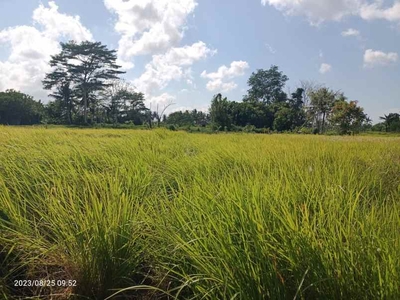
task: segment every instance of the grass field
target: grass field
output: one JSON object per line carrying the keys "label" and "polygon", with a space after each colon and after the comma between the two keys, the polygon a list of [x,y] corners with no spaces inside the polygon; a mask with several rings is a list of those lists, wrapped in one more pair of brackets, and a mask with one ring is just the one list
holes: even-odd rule
{"label": "grass field", "polygon": [[[286,135],[221,134],[210,135],[160,130],[142,131],[96,129],[40,129],[0,127],[0,298],[10,299],[41,295],[43,299],[246,299],[400,299],[400,138],[358,137],[337,137]],[[17,287],[16,283],[36,285],[32,280],[49,280],[49,286],[33,286]]]}

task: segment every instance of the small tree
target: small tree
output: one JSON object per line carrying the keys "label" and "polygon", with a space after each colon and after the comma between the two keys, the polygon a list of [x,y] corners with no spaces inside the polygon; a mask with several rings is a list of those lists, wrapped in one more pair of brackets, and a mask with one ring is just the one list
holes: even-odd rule
{"label": "small tree", "polygon": [[153,118],[157,120],[157,126],[160,127],[161,121],[162,120],[164,115],[165,115],[166,110],[171,106],[175,104],[176,103],[169,102],[168,104],[164,105],[162,109],[160,108],[158,102],[156,106],[156,111],[154,111],[152,112],[153,116]]}

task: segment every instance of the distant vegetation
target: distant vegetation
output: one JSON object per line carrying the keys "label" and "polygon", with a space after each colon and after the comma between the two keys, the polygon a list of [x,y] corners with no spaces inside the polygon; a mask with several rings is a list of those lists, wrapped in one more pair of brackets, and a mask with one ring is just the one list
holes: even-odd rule
{"label": "distant vegetation", "polygon": [[249,90],[240,102],[231,101],[219,94],[213,96],[209,112],[202,112],[197,110],[173,112],[166,116],[165,111],[171,104],[153,110],[145,106],[145,95],[120,77],[124,74],[116,63],[116,52],[97,42],[83,42],[79,44],[72,41],[67,43],[61,43],[61,52],[51,58],[50,64],[52,71],[45,76],[43,87],[50,91],[49,97],[53,99],[46,104],[35,101],[31,96],[12,90],[8,90],[0,93],[0,124],[16,125],[51,124],[101,126],[141,125],[149,128],[165,126],[173,130],[184,127],[192,126],[209,128],[213,131],[235,131],[321,133],[352,134],[367,130],[393,132],[400,132],[400,114],[395,113],[382,117],[382,123],[372,126],[370,120],[356,101],[348,100],[342,92],[333,90],[312,82],[303,81],[296,90],[288,95],[284,90],[288,77],[281,72],[276,65],[267,70],[260,69],[252,73],[248,81]]}

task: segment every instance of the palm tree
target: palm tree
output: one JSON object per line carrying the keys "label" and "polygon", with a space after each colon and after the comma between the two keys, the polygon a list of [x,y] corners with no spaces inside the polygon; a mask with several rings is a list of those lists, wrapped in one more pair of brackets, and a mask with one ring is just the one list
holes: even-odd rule
{"label": "palm tree", "polygon": [[386,131],[387,133],[392,124],[396,123],[400,123],[400,114],[396,113],[390,113],[387,115],[385,115],[382,117],[379,118],[384,121]]}
{"label": "palm tree", "polygon": [[385,131],[388,132],[388,130],[389,116],[387,115],[382,116],[384,117],[380,117],[380,121],[381,120],[385,121],[383,122],[385,126]]}

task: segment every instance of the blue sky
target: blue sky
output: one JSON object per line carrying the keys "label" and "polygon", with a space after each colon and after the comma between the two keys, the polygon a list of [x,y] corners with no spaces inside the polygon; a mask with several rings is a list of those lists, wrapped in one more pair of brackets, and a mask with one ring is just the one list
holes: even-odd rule
{"label": "blue sky", "polygon": [[0,0],[0,89],[13,88],[21,90],[47,102],[47,92],[43,91],[40,83],[45,73],[49,71],[48,61],[51,56],[59,51],[59,42],[69,40],[97,40],[118,51],[119,61],[127,71],[125,78],[146,94],[148,105],[163,105],[173,101],[172,109],[207,109],[214,94],[221,92],[231,100],[240,101],[248,88],[246,82],[252,72],[275,64],[290,78],[286,89],[294,91],[300,84],[300,80],[310,80],[344,92],[350,100],[358,100],[375,122],[384,114],[400,111],[400,74],[399,70],[400,36],[400,2],[376,0],[209,0],[65,0],[46,1],[27,0]]}

